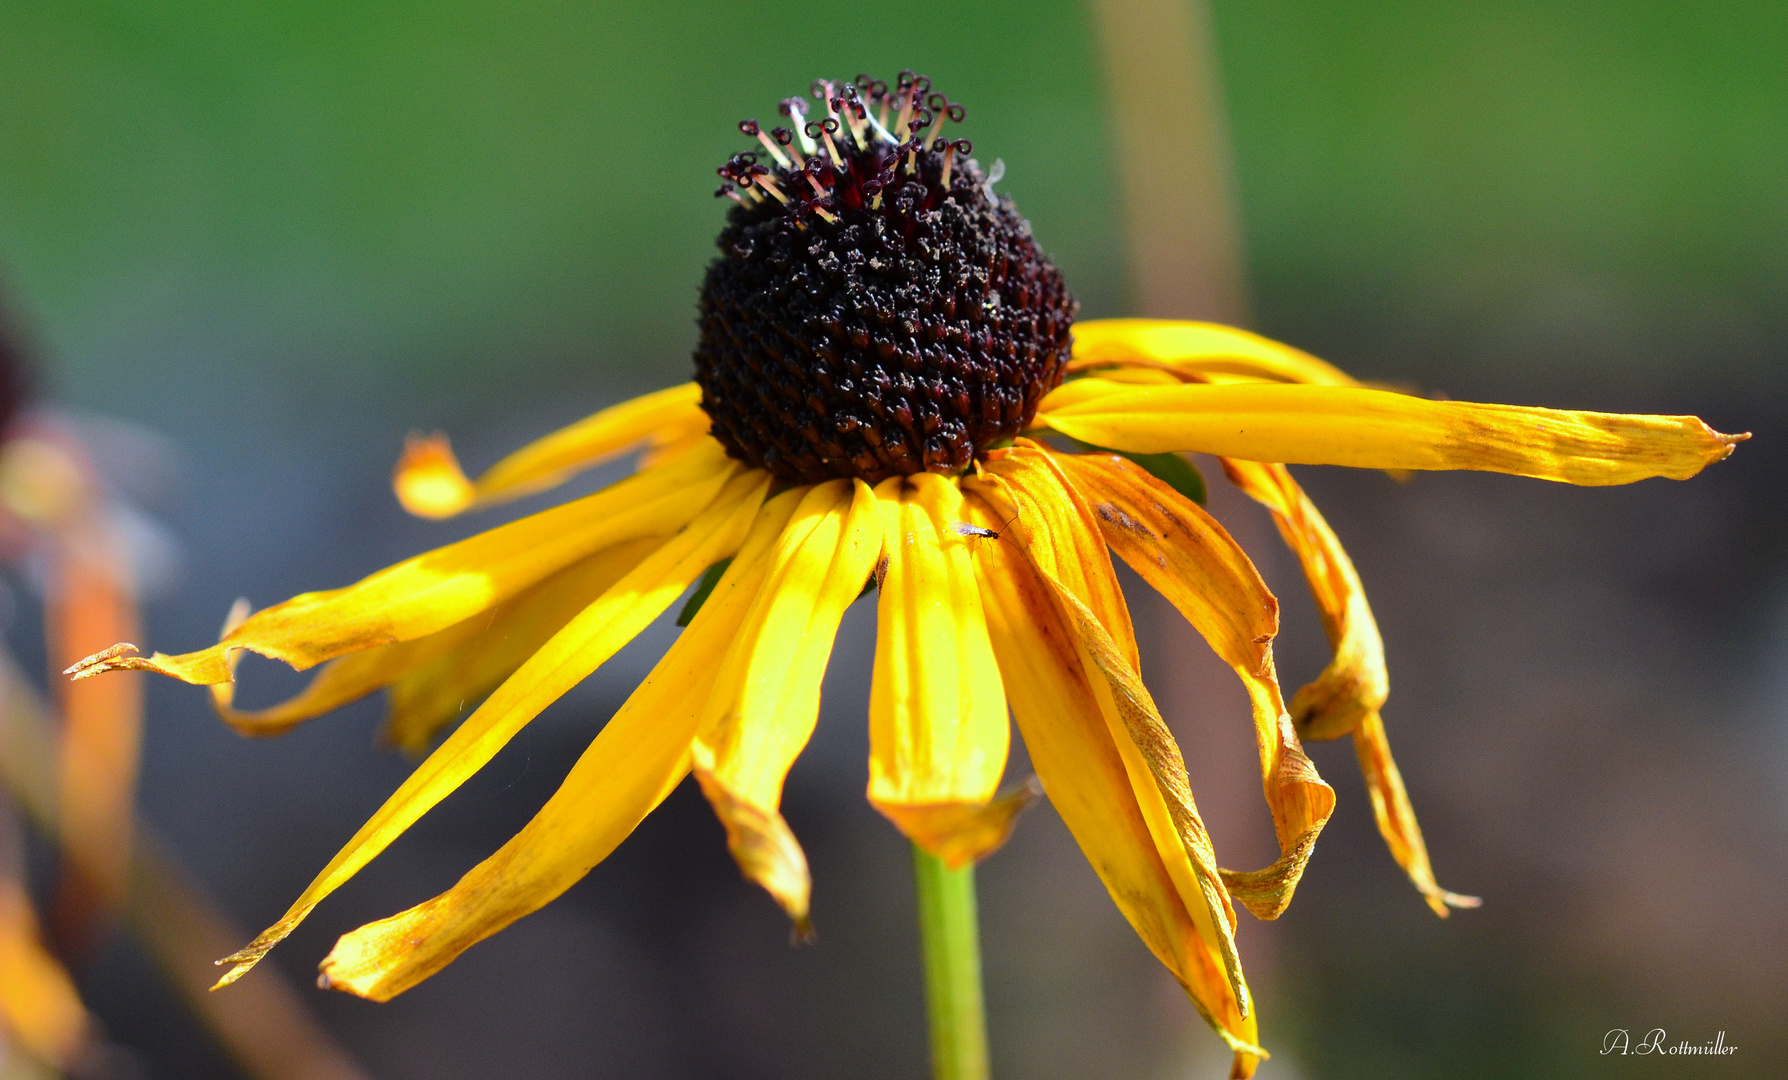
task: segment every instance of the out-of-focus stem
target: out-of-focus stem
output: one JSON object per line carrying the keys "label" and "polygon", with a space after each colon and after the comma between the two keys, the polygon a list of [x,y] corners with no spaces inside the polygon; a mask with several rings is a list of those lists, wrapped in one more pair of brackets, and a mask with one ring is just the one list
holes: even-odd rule
{"label": "out-of-focus stem", "polygon": [[1245,323],[1248,315],[1228,139],[1206,0],[1090,0],[1101,40],[1109,111],[1124,194],[1125,228],[1134,313],[1145,316]]}
{"label": "out-of-focus stem", "polygon": [[[181,998],[211,1031],[227,1054],[255,1080],[368,1080],[364,1071],[339,1048],[309,1013],[294,990],[267,964],[223,993],[208,993],[216,972],[213,960],[239,947],[249,936],[229,921],[156,840],[146,823],[139,822],[131,845],[127,921]],[[48,711],[5,655],[0,653],[0,777],[36,827],[53,839],[57,836],[58,806],[53,783],[56,744]]]}
{"label": "out-of-focus stem", "polygon": [[[59,764],[63,866],[51,927],[66,954],[77,958],[91,951],[111,920],[121,911],[128,883],[142,716],[142,686],[140,674],[117,680],[54,680],[62,708],[63,723]],[[106,521],[100,501],[90,495],[81,511],[53,529],[46,594],[47,645],[53,673],[111,643],[138,638],[135,600],[126,550]]]}

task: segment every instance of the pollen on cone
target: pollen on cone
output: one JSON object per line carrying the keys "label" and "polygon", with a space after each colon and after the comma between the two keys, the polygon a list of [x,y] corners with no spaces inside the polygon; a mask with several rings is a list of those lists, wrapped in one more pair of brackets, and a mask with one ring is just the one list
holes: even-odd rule
{"label": "pollen on cone", "polygon": [[394,473],[393,488],[401,504],[410,514],[431,519],[447,518],[462,511],[473,501],[474,492],[455,457],[446,436],[438,433],[426,436],[414,433],[407,438],[403,454]]}

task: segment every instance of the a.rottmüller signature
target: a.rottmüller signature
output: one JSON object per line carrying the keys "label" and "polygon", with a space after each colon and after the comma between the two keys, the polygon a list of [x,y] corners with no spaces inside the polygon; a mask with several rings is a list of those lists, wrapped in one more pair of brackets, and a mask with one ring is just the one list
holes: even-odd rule
{"label": "a.rottm\u00fcller signature", "polygon": [[1604,1036],[1601,1055],[1697,1055],[1722,1056],[1736,1053],[1737,1047],[1726,1043],[1724,1031],[1719,1032],[1716,1038],[1703,1043],[1692,1043],[1685,1040],[1666,1046],[1667,1035],[1664,1029],[1655,1027],[1636,1039],[1632,1038],[1628,1029],[1612,1029]]}

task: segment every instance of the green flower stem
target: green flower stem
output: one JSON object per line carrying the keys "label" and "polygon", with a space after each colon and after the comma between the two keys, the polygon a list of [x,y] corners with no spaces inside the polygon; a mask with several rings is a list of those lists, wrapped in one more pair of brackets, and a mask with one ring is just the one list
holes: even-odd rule
{"label": "green flower stem", "polygon": [[955,872],[915,845],[913,851],[918,900],[921,947],[924,961],[934,1080],[989,1080],[990,1069],[982,989],[977,906],[973,863]]}

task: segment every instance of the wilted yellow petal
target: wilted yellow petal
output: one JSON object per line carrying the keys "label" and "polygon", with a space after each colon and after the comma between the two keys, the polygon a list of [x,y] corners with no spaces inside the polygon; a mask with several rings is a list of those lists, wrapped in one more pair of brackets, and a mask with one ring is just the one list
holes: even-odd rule
{"label": "wilted yellow petal", "polygon": [[[991,455],[982,477],[966,485],[995,515],[1003,514],[1003,538],[1018,545],[1049,589],[1064,594],[1056,600],[1061,618],[1080,633],[1082,649],[1103,681],[1095,681],[1094,690],[1112,723],[1123,725],[1112,730],[1131,770],[1131,784],[1143,786],[1139,804],[1152,813],[1149,819],[1168,866],[1188,900],[1201,897],[1222,909],[1223,916],[1213,924],[1240,994],[1239,970],[1232,939],[1233,914],[1217,885],[1218,869],[1191,799],[1179,753],[1141,683],[1133,630],[1094,512],[1062,472],[1054,456],[1026,439],[1012,449]],[[1192,863],[1184,864],[1171,853],[1189,844]]]}
{"label": "wilted yellow petal", "polygon": [[1308,739],[1331,739],[1352,733],[1380,831],[1393,855],[1435,912],[1444,917],[1450,907],[1476,906],[1477,900],[1443,890],[1435,879],[1415,815],[1388,746],[1379,711],[1389,692],[1381,639],[1356,570],[1332,530],[1284,466],[1223,459],[1224,471],[1236,485],[1270,510],[1283,537],[1299,559],[1335,655],[1316,680],[1297,692],[1289,708],[1298,731]]}
{"label": "wilted yellow petal", "polygon": [[981,477],[965,481],[965,488],[1000,508],[1007,518],[995,531],[1010,531],[1031,557],[1048,574],[1065,585],[1098,616],[1103,627],[1122,648],[1127,664],[1139,670],[1140,658],[1127,605],[1091,508],[1074,491],[1052,454],[1029,440],[1020,440],[1015,447],[989,454]]}
{"label": "wilted yellow petal", "polygon": [[1324,741],[1352,732],[1364,716],[1381,708],[1389,692],[1382,641],[1355,569],[1331,529],[1282,465],[1223,459],[1224,470],[1235,485],[1271,510],[1279,531],[1299,559],[1335,656],[1315,681],[1299,690],[1289,710],[1300,735]]}
{"label": "wilted yellow petal", "polygon": [[[450,645],[399,672],[389,683],[387,718],[378,735],[381,741],[416,756],[425,752],[437,733],[487,696],[574,616],[606,592],[664,542],[661,536],[621,543],[563,569],[488,612],[433,636],[454,635]],[[353,654],[332,663],[349,662],[364,654]]]}
{"label": "wilted yellow petal", "polygon": [[1072,370],[1082,370],[1106,365],[1145,361],[1192,373],[1226,374],[1276,382],[1345,386],[1356,385],[1355,380],[1337,368],[1305,352],[1236,328],[1212,323],[1146,319],[1086,320],[1075,324]]}
{"label": "wilted yellow petal", "polygon": [[1289,903],[1317,836],[1333,811],[1334,794],[1303,752],[1283,704],[1269,645],[1277,629],[1277,603],[1246,555],[1223,528],[1202,509],[1131,462],[1116,455],[1059,456],[1060,465],[1092,503],[1104,537],[1125,562],[1176,606],[1241,678],[1249,694],[1261,764],[1264,793],[1273,816],[1282,858],[1267,872],[1223,875],[1233,894],[1261,918],[1276,918]]}
{"label": "wilted yellow petal", "polygon": [[422,637],[483,611],[575,561],[620,542],[674,532],[692,520],[743,467],[715,448],[623,480],[597,493],[396,564],[345,588],[304,594],[255,614],[212,648],[184,655],[140,657],[102,652],[68,670],[78,679],[117,669],[150,669],[201,685],[229,681],[228,652],[243,648],[284,661],[300,671],[334,657],[366,648]]}
{"label": "wilted yellow petal", "polygon": [[[1060,623],[1078,634],[1080,655],[1091,685],[1166,866],[1196,919],[1203,903],[1211,918],[1199,924],[1219,947],[1243,1014],[1250,1011],[1233,940],[1234,915],[1223,893],[1211,844],[1196,811],[1179,751],[1136,672],[1134,639],[1127,612],[1106,599],[1119,588],[1091,510],[1046,452],[1033,445],[1020,445],[1001,455],[972,487],[989,514],[998,505],[988,482],[1018,509],[1002,539],[1019,549],[1049,593]],[[1096,611],[1085,598],[1095,597],[1107,610]]]}
{"label": "wilted yellow petal", "polygon": [[1449,908],[1474,908],[1480,905],[1480,898],[1453,893],[1440,887],[1435,878],[1423,838],[1399,771],[1392,757],[1380,715],[1375,711],[1364,717],[1353,733],[1353,744],[1365,779],[1377,826],[1396,862],[1402,868],[1436,914],[1446,918]]}
{"label": "wilted yellow petal", "polygon": [[72,982],[60,964],[42,946],[29,897],[16,878],[0,878],[0,1040],[9,1035],[34,1057],[58,1069],[73,1065],[89,1031],[89,1019]]}
{"label": "wilted yellow petal", "polygon": [[352,876],[414,822],[491,759],[523,725],[603,663],[662,613],[709,565],[736,552],[760,507],[769,483],[768,473],[754,470],[736,474],[708,508],[558,632],[490,696],[399,788],[311,883],[281,919],[242,950],[224,960],[235,965],[220,981],[221,986],[243,975],[296,926],[320,900]]}
{"label": "wilted yellow petal", "polygon": [[[1229,930],[1227,909],[1203,886],[1145,762],[1141,763],[1111,694],[1094,692],[1102,682],[1077,630],[1064,619],[1050,589],[1014,543],[988,540],[974,546],[977,573],[990,633],[1017,724],[1047,795],[1122,912],[1150,950],[1175,975],[1208,1022],[1237,1050],[1260,1057],[1255,1021],[1246,1005],[1238,967],[1232,984],[1224,940]],[[999,513],[970,499],[971,521],[996,529]],[[1139,765],[1143,783],[1132,782]]]}
{"label": "wilted yellow petal", "polygon": [[411,435],[393,477],[393,487],[402,505],[414,515],[436,519],[517,498],[549,488],[646,440],[668,441],[679,435],[706,432],[709,421],[699,407],[700,391],[694,383],[688,383],[633,399],[601,411],[534,442],[504,458],[474,482],[466,479],[444,435]]}
{"label": "wilted yellow petal", "polygon": [[[235,680],[210,685],[215,712],[239,734],[250,737],[272,737],[284,734],[298,724],[324,714],[386,686],[407,673],[476,636],[484,620],[468,619],[420,638],[367,649],[326,662],[298,695],[262,709],[246,710],[235,708]],[[219,638],[226,637],[248,617],[247,602],[239,599]],[[233,674],[241,653],[226,653]]]}
{"label": "wilted yellow petal", "polygon": [[1149,386],[1109,393],[1039,413],[1038,422],[1084,442],[1132,453],[1191,451],[1261,461],[1414,470],[1463,469],[1501,472],[1584,485],[1622,484],[1658,475],[1682,480],[1730,454],[1734,444],[1747,436],[1720,435],[1696,418],[1611,414],[1431,400],[1384,391],[1349,387],[1240,383],[1225,385]]}
{"label": "wilted yellow petal", "polygon": [[880,513],[875,496],[862,481],[833,480],[814,487],[803,498],[779,540],[755,604],[727,652],[706,706],[695,750],[696,775],[728,834],[728,845],[746,876],[768,890],[795,923],[798,935],[806,933],[810,882],[805,858],[778,810],[785,775],[810,737],[818,717],[821,683],[844,610],[860,595],[880,555],[882,546]]}
{"label": "wilted yellow petal", "polygon": [[1006,838],[1004,830],[963,830],[964,808],[982,807],[1011,824],[1006,808],[989,806],[1006,764],[1010,727],[999,673],[989,642],[967,538],[952,526],[965,520],[962,495],[953,480],[923,473],[885,480],[874,489],[882,509],[884,571],[880,573],[877,642],[870,701],[870,801],[917,844],[954,868],[986,854]]}
{"label": "wilted yellow petal", "polygon": [[[234,708],[235,682],[212,684],[214,704],[221,718],[246,737],[265,737],[281,735],[297,724],[321,715],[382,688],[390,687],[390,711],[380,739],[419,755],[440,729],[485,696],[565,623],[619,580],[664,541],[660,536],[616,544],[553,574],[484,613],[420,638],[367,649],[328,661],[298,695],[257,711]],[[224,637],[244,620],[235,619],[225,629]]]}
{"label": "wilted yellow petal", "polygon": [[593,741],[551,799],[522,831],[445,893],[406,911],[343,936],[322,965],[322,985],[385,1001],[443,968],[465,949],[554,899],[609,854],[687,773],[691,746],[722,659],[747,616],[769,568],[774,544],[802,493],[798,490],[783,493],[764,504],[738,554],[699,613],[652,672]]}

